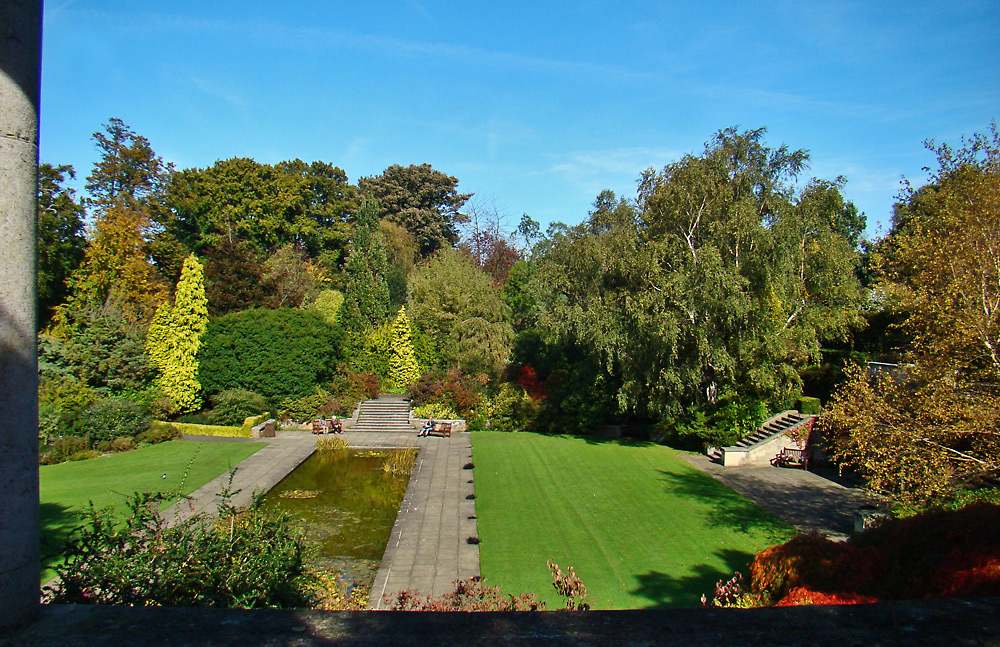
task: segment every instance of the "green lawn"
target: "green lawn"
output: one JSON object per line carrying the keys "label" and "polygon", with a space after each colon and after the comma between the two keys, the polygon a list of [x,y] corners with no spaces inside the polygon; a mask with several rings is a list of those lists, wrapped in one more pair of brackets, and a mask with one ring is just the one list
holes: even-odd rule
{"label": "green lawn", "polygon": [[126,496],[144,490],[168,492],[181,490],[184,495],[192,492],[263,447],[263,443],[240,443],[170,441],[131,451],[80,461],[40,467],[40,506],[42,545],[42,582],[55,575],[51,568],[61,558],[61,550],[70,531],[81,523],[80,511],[87,508],[91,500],[99,508],[111,506],[125,511]]}
{"label": "green lawn", "polygon": [[780,520],[684,462],[677,451],[659,445],[525,433],[478,432],[472,433],[481,571],[489,584],[502,586],[507,593],[535,592],[552,608],[560,607],[545,561],[552,558],[564,569],[573,566],[589,590],[589,600],[596,609],[613,609],[699,606],[702,593],[711,594],[715,582],[745,568],[755,552],[766,546],[787,540],[795,532]]}

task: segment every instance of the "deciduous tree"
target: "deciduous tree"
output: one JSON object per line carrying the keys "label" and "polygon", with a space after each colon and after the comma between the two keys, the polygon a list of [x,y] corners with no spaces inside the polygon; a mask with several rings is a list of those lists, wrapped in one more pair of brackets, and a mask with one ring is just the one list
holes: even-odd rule
{"label": "deciduous tree", "polygon": [[420,253],[425,258],[442,248],[454,245],[459,240],[458,225],[466,221],[468,217],[459,210],[473,194],[461,194],[457,192],[458,179],[432,168],[430,164],[405,166],[391,165],[379,176],[360,178],[358,183],[361,190],[372,195],[379,203],[387,219],[405,227],[415,238],[420,247]]}
{"label": "deciduous tree", "polygon": [[895,213],[893,232],[881,246],[881,290],[899,300],[908,316],[901,326],[913,339],[905,367],[892,379],[872,380],[858,367],[838,390],[825,421],[834,439],[834,457],[859,468],[871,488],[905,502],[925,505],[950,496],[964,488],[1000,473],[1000,361],[996,345],[1000,344],[1000,139],[994,123],[988,135],[975,135],[958,149],[927,143],[937,156],[938,166],[927,186],[908,191]]}
{"label": "deciduous tree", "polygon": [[447,366],[458,366],[467,373],[487,372],[496,375],[502,370],[510,356],[513,335],[509,310],[492,278],[474,265],[466,255],[456,249],[443,249],[416,270],[411,282],[411,295],[408,308],[416,325],[435,340],[443,363]]}
{"label": "deciduous tree", "polygon": [[76,177],[73,168],[67,165],[55,166],[43,163],[39,165],[39,177],[37,210],[38,220],[38,328],[43,328],[51,315],[51,309],[64,302],[69,293],[67,282],[72,273],[83,260],[86,241],[83,235],[84,227],[83,220],[84,208],[76,199],[73,190],[65,185],[66,180]]}

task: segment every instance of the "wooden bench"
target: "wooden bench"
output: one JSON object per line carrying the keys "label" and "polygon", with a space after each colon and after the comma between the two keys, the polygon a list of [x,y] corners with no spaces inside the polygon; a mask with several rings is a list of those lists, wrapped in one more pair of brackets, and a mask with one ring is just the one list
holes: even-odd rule
{"label": "wooden bench", "polygon": [[803,449],[785,448],[771,460],[771,464],[778,467],[800,467],[807,470],[810,459],[810,454],[809,450]]}
{"label": "wooden bench", "polygon": [[428,431],[428,435],[439,435],[443,437],[450,437],[452,430],[452,422],[435,422],[434,426]]}
{"label": "wooden bench", "polygon": [[343,433],[341,422],[337,419],[336,421],[324,419],[320,419],[312,421],[312,433],[315,434],[339,433]]}

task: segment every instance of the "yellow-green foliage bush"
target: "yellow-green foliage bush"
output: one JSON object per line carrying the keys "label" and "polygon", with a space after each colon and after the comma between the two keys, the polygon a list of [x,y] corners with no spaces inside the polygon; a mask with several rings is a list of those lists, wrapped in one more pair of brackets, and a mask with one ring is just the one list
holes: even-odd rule
{"label": "yellow-green foliage bush", "polygon": [[179,430],[182,434],[193,435],[228,437],[238,437],[251,438],[250,428],[230,426],[207,425],[188,423],[175,423],[172,425]]}
{"label": "yellow-green foliage bush", "polygon": [[528,428],[538,411],[538,405],[521,386],[505,381],[494,396],[488,399],[477,411],[477,420],[488,424],[489,428],[495,430],[516,431]]}
{"label": "yellow-green foliage bush", "polygon": [[416,418],[429,419],[440,419],[445,420],[460,419],[459,415],[451,406],[438,402],[424,404],[413,408],[413,415]]}

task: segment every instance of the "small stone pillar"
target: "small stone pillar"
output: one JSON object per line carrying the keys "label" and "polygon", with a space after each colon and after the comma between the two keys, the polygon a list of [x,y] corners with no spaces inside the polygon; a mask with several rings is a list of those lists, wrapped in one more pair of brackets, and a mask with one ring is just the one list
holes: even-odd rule
{"label": "small stone pillar", "polygon": [[37,366],[36,341],[36,214],[42,11],[42,0],[1,0],[0,5],[0,233],[0,415],[0,615],[0,636],[8,629],[29,622],[38,614],[40,593]]}

